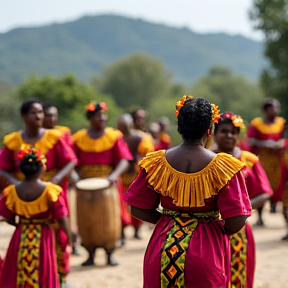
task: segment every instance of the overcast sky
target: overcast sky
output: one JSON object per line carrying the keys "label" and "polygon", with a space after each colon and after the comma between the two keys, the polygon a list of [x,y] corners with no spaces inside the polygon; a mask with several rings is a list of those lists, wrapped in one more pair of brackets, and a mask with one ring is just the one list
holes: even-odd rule
{"label": "overcast sky", "polygon": [[253,30],[253,25],[249,18],[248,13],[252,5],[253,0],[101,0],[1,0],[0,17],[0,32],[5,32],[17,27],[39,26],[56,22],[64,22],[74,20],[85,15],[114,14],[126,16],[133,18],[140,18],[152,22],[166,24],[170,26],[179,27],[185,26],[194,31],[202,33],[213,32],[225,32],[231,34],[241,34],[257,40],[262,39],[262,34]]}

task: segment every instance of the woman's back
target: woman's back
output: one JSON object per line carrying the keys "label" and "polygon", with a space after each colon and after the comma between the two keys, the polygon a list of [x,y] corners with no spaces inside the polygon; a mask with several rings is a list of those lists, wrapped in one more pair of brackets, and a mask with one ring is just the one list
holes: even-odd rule
{"label": "woman's back", "polygon": [[[0,287],[15,287],[29,285],[33,287],[32,283],[39,283],[39,287],[59,287],[59,281],[57,271],[56,259],[55,236],[54,232],[50,225],[53,221],[57,221],[61,218],[67,216],[67,210],[62,193],[62,187],[51,183],[39,183],[39,185],[31,185],[29,184],[25,187],[20,184],[16,186],[12,185],[8,186],[3,192],[3,196],[0,200],[0,215],[16,225],[16,228],[9,245],[3,267],[1,273],[1,283]],[[16,216],[19,216],[19,223],[14,223]],[[35,192],[29,189],[35,187]]]}
{"label": "woman's back", "polygon": [[190,146],[186,146],[182,144],[166,151],[165,156],[168,163],[176,170],[180,172],[187,173],[193,173],[198,172],[204,169],[214,158],[216,154],[206,149],[200,145]]}
{"label": "woman's back", "polygon": [[[194,99],[188,96],[183,96],[181,100],[176,103],[176,115],[178,119],[178,131],[183,139],[183,143],[173,149],[166,151],[162,150],[147,154],[145,158],[140,161],[140,173],[130,187],[126,196],[126,200],[131,207],[132,215],[148,222],[157,223],[148,245],[144,260],[144,288],[184,287],[189,288],[227,288],[228,284],[230,271],[228,238],[225,234],[232,218],[238,230],[243,226],[247,217],[251,212],[250,204],[241,170],[245,165],[230,155],[222,153],[216,155],[204,148],[207,138],[211,134],[212,126],[218,118],[219,110],[204,99]],[[160,202],[163,208],[163,213],[157,212]],[[238,224],[235,219],[240,219]]]}

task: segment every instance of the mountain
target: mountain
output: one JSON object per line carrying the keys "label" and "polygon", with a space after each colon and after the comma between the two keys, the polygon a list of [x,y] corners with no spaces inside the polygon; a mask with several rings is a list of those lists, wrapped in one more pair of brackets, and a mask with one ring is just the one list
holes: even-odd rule
{"label": "mountain", "polygon": [[172,71],[174,79],[189,83],[206,74],[209,68],[214,65],[221,65],[228,66],[236,72],[253,80],[257,79],[265,63],[262,54],[262,44],[239,35],[231,36],[223,33],[211,34],[197,34],[186,28],[175,28],[149,22],[112,15],[102,15],[98,16],[87,16],[72,22],[57,24],[34,28],[19,28],[0,34],[0,80],[8,83],[17,84],[24,80],[32,74],[42,76],[50,74],[55,76],[73,72],[81,80],[88,80],[92,74],[101,74],[103,66],[110,64],[119,58],[134,52],[141,51],[162,60],[167,70]]}

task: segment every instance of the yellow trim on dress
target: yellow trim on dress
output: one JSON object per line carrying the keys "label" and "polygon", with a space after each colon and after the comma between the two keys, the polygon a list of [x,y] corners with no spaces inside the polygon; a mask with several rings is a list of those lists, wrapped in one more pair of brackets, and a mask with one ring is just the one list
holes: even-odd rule
{"label": "yellow trim on dress", "polygon": [[38,150],[39,150],[44,154],[54,146],[61,137],[63,133],[58,130],[52,129],[50,130],[46,130],[42,138],[37,141],[36,143],[30,144],[27,143],[23,140],[21,135],[22,131],[14,132],[4,137],[4,145],[10,150],[15,151],[19,151],[23,146],[28,147],[34,147]]}
{"label": "yellow trim on dress", "polygon": [[151,139],[149,137],[145,136],[140,142],[137,149],[137,153],[141,155],[141,156],[145,156],[147,153],[155,151],[154,150],[154,146],[152,142],[151,144]]}
{"label": "yellow trim on dress", "polygon": [[71,133],[71,132],[70,128],[69,128],[65,126],[55,126],[55,129],[62,132],[63,134],[66,133]]}
{"label": "yellow trim on dress", "polygon": [[264,123],[262,118],[258,117],[251,121],[251,125],[253,126],[259,131],[264,134],[268,134],[272,133],[274,134],[281,133],[284,128],[284,125],[286,121],[284,118],[280,117],[276,117],[274,123],[272,124],[268,124]]}
{"label": "yellow trim on dress", "polygon": [[159,140],[167,143],[170,143],[171,139],[169,135],[167,133],[161,132],[159,136]]}
{"label": "yellow trim on dress", "polygon": [[120,138],[122,138],[123,135],[119,130],[108,127],[105,130],[104,135],[101,137],[96,139],[92,139],[88,134],[88,133],[87,129],[83,129],[77,132],[73,135],[72,136],[72,140],[75,145],[80,149],[85,152],[93,152],[97,153],[109,150],[114,146],[116,141]]}
{"label": "yellow trim on dress", "polygon": [[217,195],[220,190],[231,180],[231,178],[245,166],[242,162],[232,156],[225,153],[218,153],[205,168],[198,172],[192,173],[185,173],[178,171],[171,166],[166,159],[164,150],[148,153],[146,157],[139,162],[140,167],[146,170],[148,184],[157,192],[164,196],[172,197],[174,205],[181,207],[201,207],[205,206],[205,200]]}
{"label": "yellow trim on dress", "polygon": [[48,184],[40,196],[33,201],[29,202],[23,200],[18,197],[15,187],[15,185],[11,185],[3,190],[3,195],[6,196],[6,205],[8,209],[12,211],[16,214],[23,217],[28,218],[34,215],[45,212],[49,209],[51,203],[58,201],[60,193],[62,192],[62,188],[57,185],[52,183],[48,183]]}
{"label": "yellow trim on dress", "polygon": [[247,167],[252,168],[258,161],[259,163],[259,158],[254,154],[250,152],[246,151],[242,151],[241,154],[241,156],[239,160],[243,162]]}

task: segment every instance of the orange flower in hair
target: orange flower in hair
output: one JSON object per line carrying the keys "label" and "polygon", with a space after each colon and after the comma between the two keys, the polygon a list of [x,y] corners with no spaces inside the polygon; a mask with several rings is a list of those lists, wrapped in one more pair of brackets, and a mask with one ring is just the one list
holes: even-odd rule
{"label": "orange flower in hair", "polygon": [[90,102],[86,107],[86,111],[92,112],[101,110],[106,111],[108,110],[108,107],[106,103],[104,102],[97,103],[95,102]]}
{"label": "orange flower in hair", "polygon": [[228,112],[226,112],[220,116],[222,120],[227,119],[231,119],[233,125],[238,128],[245,128],[245,126],[244,121],[240,115],[236,115],[232,113]]}
{"label": "orange flower in hair", "polygon": [[215,104],[211,104],[212,112],[212,123],[217,124],[219,121],[221,117],[220,111],[218,106]]}
{"label": "orange flower in hair", "polygon": [[86,111],[91,111],[91,112],[95,111],[96,108],[95,105],[96,107],[95,102],[90,102],[86,107]]}
{"label": "orange flower in hair", "polygon": [[234,126],[240,128],[245,128],[244,120],[243,120],[241,116],[237,115],[234,115],[231,119]]}
{"label": "orange flower in hair", "polygon": [[193,98],[193,96],[189,96],[186,95],[182,96],[181,100],[176,102],[176,105],[175,114],[178,119],[179,112],[180,110],[184,105],[187,100],[192,100]]}

